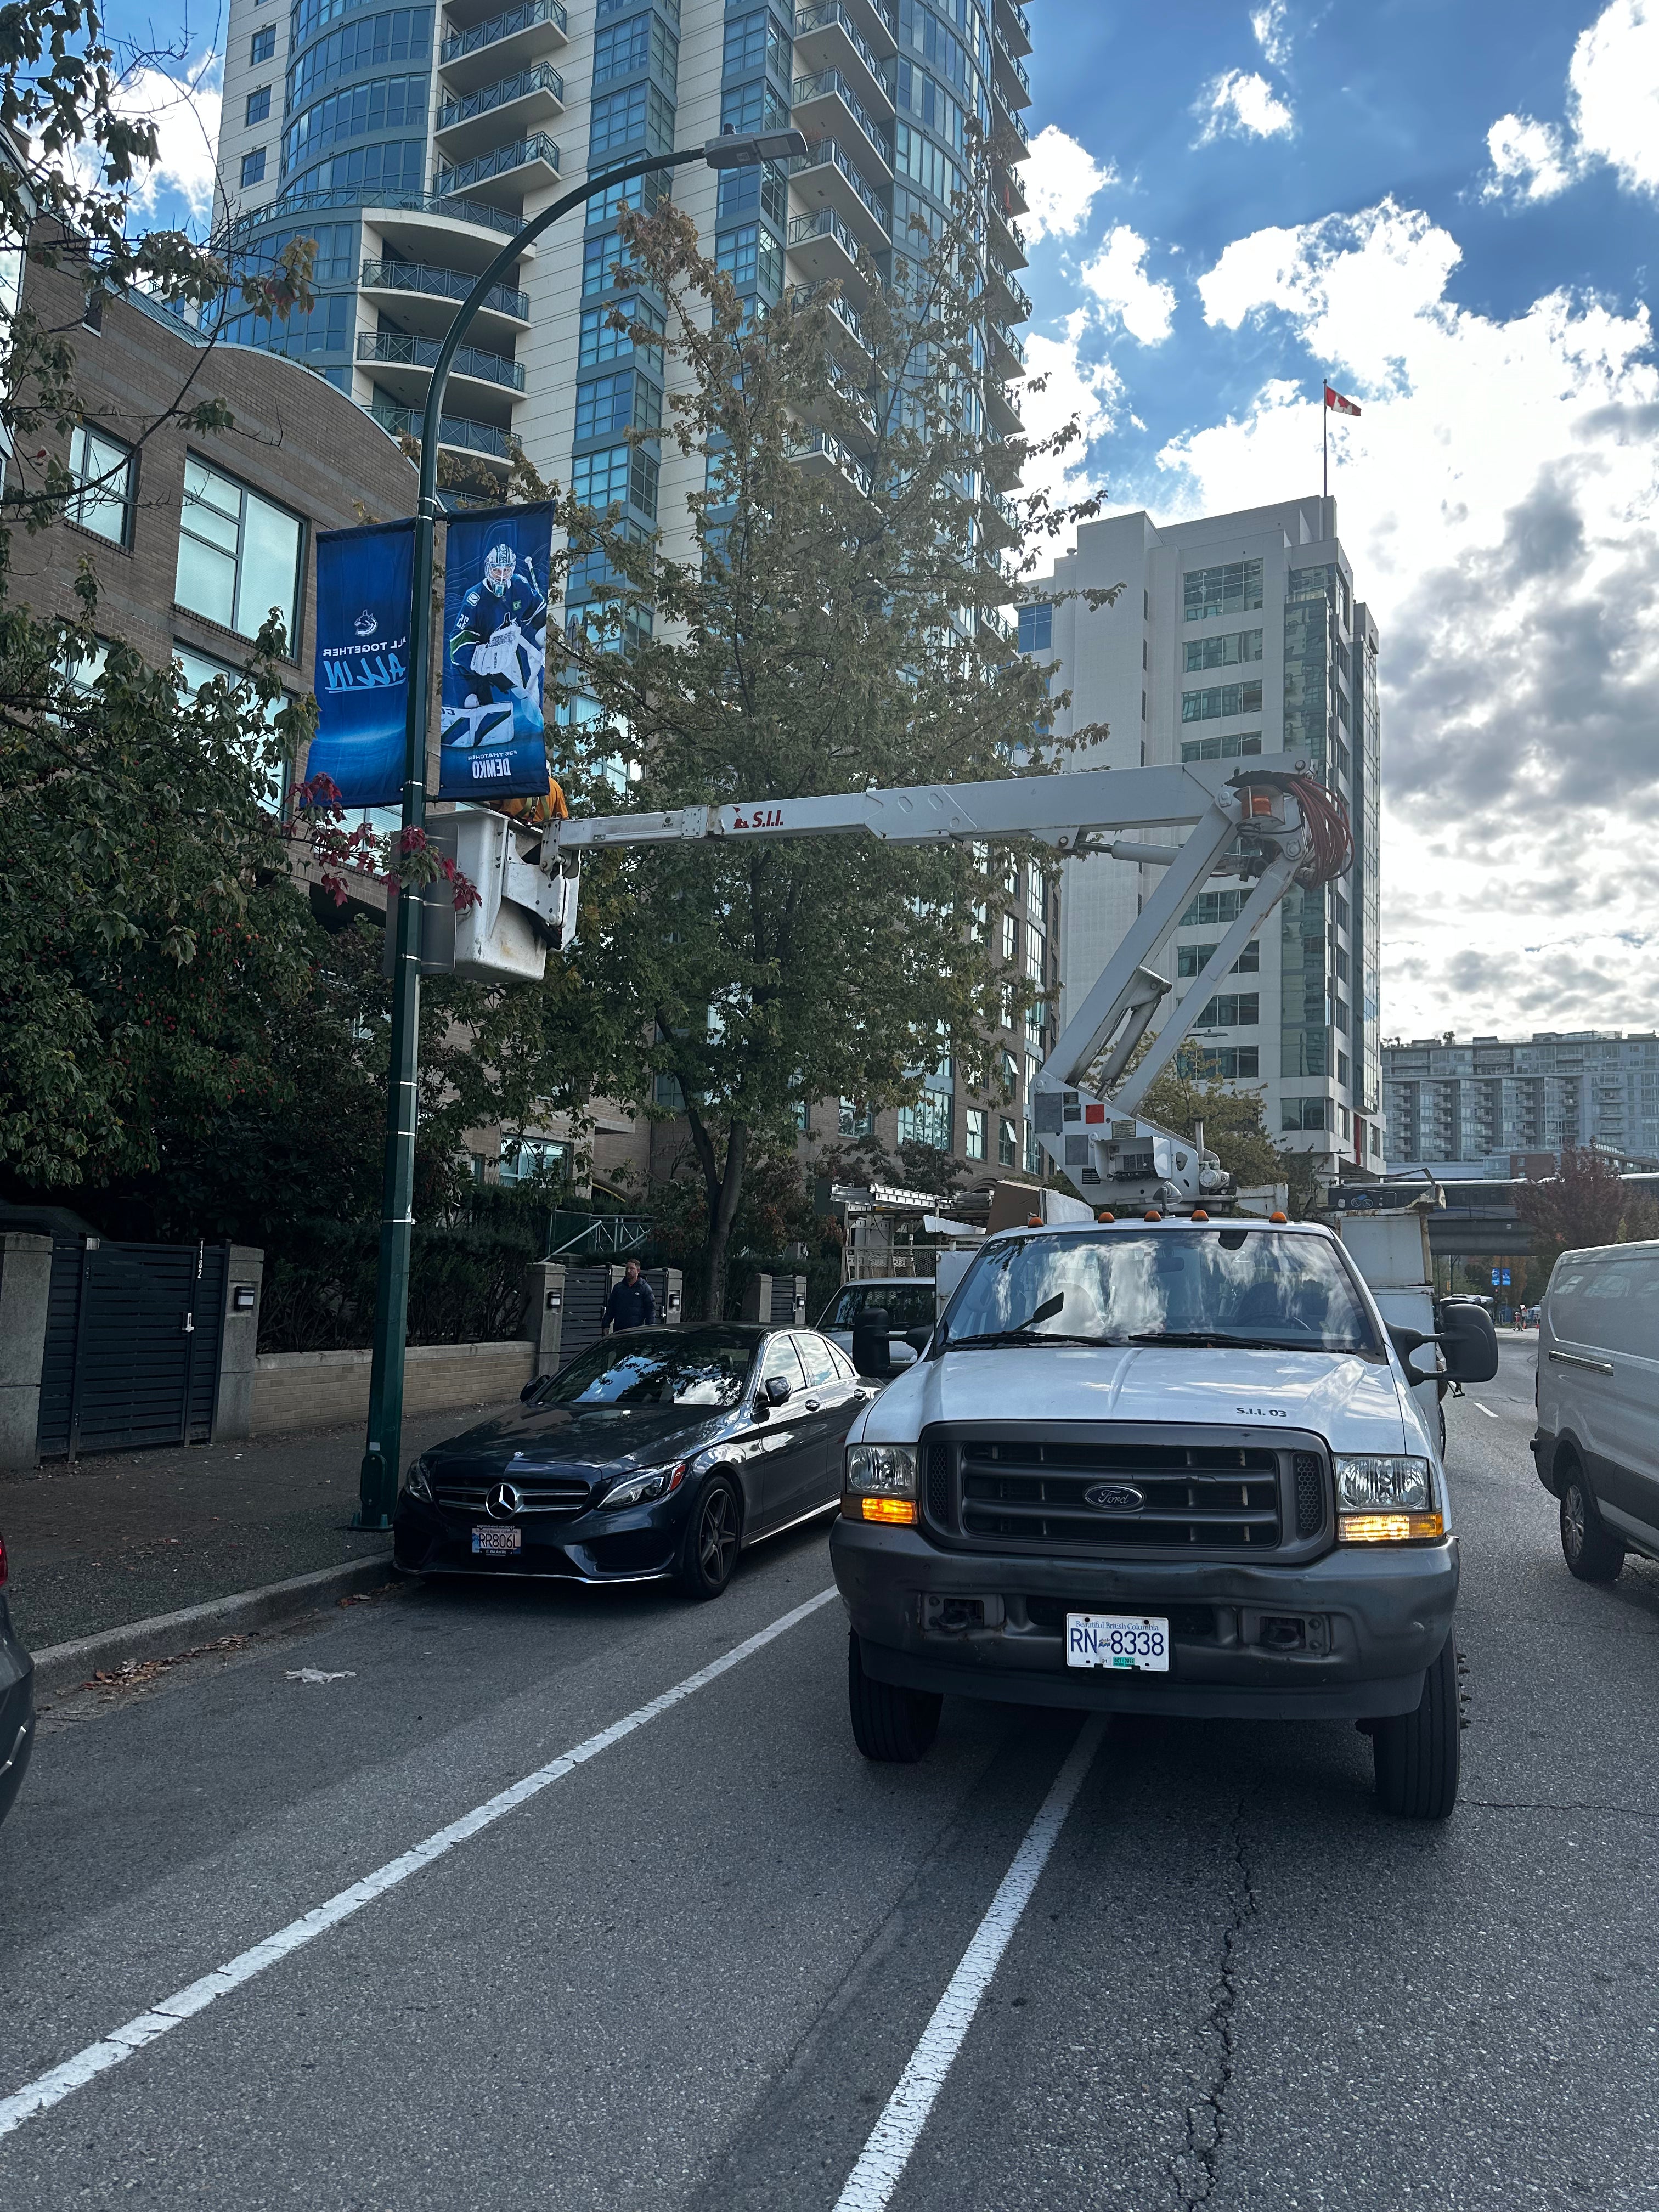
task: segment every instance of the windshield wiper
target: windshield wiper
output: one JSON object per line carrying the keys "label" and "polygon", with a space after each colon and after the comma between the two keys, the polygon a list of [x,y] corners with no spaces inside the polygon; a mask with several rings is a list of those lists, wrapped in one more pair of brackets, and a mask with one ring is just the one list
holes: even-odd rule
{"label": "windshield wiper", "polygon": [[1133,1334],[1127,1341],[1135,1345],[1170,1345],[1202,1347],[1318,1351],[1326,1348],[1319,1340],[1274,1340],[1231,1334],[1214,1330],[1147,1331]]}
{"label": "windshield wiper", "polygon": [[948,1350],[969,1346],[998,1346],[1014,1344],[1040,1346],[1056,1344],[1088,1346],[1123,1346],[1125,1339],[1044,1331],[1034,1333],[1030,1322],[1008,1330],[947,1338],[944,1348]]}

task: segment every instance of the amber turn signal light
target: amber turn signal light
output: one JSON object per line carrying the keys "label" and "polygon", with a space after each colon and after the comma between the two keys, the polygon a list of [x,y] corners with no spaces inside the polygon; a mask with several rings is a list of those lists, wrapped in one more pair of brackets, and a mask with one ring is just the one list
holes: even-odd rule
{"label": "amber turn signal light", "polygon": [[1445,1535],[1443,1516],[1438,1511],[1403,1513],[1378,1513],[1341,1516],[1339,1520],[1339,1538],[1345,1542],[1398,1542],[1437,1539]]}
{"label": "amber turn signal light", "polygon": [[918,1521],[917,1504],[912,1499],[885,1496],[866,1496],[857,1498],[847,1498],[845,1504],[848,1517],[860,1518],[866,1522],[899,1526],[915,1526]]}

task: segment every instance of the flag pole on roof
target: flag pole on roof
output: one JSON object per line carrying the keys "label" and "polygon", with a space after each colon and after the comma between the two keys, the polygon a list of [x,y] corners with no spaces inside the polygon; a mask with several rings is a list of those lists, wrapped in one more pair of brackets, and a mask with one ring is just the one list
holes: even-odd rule
{"label": "flag pole on roof", "polygon": [[1357,417],[1362,415],[1361,406],[1337,391],[1327,379],[1323,384],[1323,406],[1322,411],[1322,496],[1328,498],[1328,424],[1330,414],[1334,411]]}

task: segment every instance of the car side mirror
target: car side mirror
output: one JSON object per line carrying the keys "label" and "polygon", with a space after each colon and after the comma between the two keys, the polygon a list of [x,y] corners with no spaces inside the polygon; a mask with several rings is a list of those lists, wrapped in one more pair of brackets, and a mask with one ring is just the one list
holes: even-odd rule
{"label": "car side mirror", "polygon": [[852,1359],[859,1375],[885,1378],[894,1372],[890,1347],[891,1323],[889,1310],[878,1307],[865,1309],[855,1320],[852,1333]]}
{"label": "car side mirror", "polygon": [[531,1404],[539,1396],[545,1377],[537,1376],[525,1385],[520,1394],[520,1403]]}
{"label": "car side mirror", "polygon": [[782,1406],[788,1401],[792,1395],[792,1385],[785,1377],[779,1376],[767,1377],[763,1387],[767,1405],[773,1407]]}
{"label": "car side mirror", "polygon": [[1471,1305],[1455,1305],[1443,1308],[1439,1316],[1439,1340],[1449,1379],[1462,1383],[1477,1383],[1492,1379],[1499,1370],[1499,1352],[1493,1320],[1481,1307]]}

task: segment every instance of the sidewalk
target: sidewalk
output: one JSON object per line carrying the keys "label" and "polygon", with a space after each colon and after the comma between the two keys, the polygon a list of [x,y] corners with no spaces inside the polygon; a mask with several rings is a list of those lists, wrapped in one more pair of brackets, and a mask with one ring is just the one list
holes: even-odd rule
{"label": "sidewalk", "polygon": [[[390,1554],[390,1537],[348,1527],[357,1501],[363,1430],[349,1428],[84,1458],[72,1474],[64,1467],[0,1478],[0,1525],[11,1565],[8,1591],[14,1623],[26,1647],[39,1649],[342,1563]],[[472,1426],[501,1407],[464,1407],[412,1418],[404,1427],[403,1465],[430,1444]]]}

